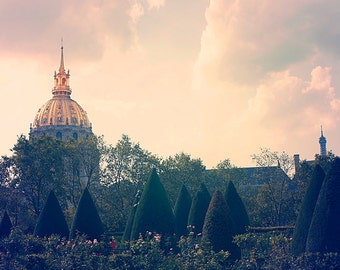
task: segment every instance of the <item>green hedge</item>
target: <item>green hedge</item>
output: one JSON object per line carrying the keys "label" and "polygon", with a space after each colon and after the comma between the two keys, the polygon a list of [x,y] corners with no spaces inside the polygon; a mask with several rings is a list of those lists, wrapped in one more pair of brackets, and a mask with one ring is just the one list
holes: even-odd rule
{"label": "green hedge", "polygon": [[69,238],[69,229],[66,220],[59,203],[53,191],[50,192],[43,208],[39,216],[34,232],[34,236],[44,237],[48,237],[52,235],[52,234],[56,234],[62,237]]}
{"label": "green hedge", "polygon": [[145,235],[146,232],[155,232],[159,233],[163,235],[172,235],[174,232],[174,215],[166,192],[161,182],[155,169],[153,169],[148,181],[147,182],[142,193],[135,215],[133,224],[131,232],[131,239],[138,239],[139,235]]}
{"label": "green hedge", "polygon": [[104,232],[104,229],[96,207],[94,202],[87,188],[85,188],[79,202],[73,221],[70,233],[70,239],[74,239],[78,234],[82,234],[86,235],[88,239],[95,239],[100,240]]}

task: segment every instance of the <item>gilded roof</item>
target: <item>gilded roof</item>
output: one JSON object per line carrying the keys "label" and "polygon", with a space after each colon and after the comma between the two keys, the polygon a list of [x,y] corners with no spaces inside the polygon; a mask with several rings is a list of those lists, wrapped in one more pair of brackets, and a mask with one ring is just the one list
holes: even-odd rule
{"label": "gilded roof", "polygon": [[55,96],[45,103],[38,111],[35,117],[32,127],[34,129],[38,128],[42,126],[57,125],[66,125],[79,126],[87,128],[90,128],[90,123],[86,112],[77,102],[73,100],[68,96]]}
{"label": "gilded roof", "polygon": [[63,47],[61,47],[61,57],[60,66],[58,72],[54,74],[54,86],[52,90],[53,98],[46,102],[38,111],[35,117],[34,121],[32,125],[32,129],[37,129],[40,127],[54,125],[64,125],[77,126],[87,128],[91,127],[87,114],[83,108],[75,101],[70,98],[72,92],[69,83],[69,79],[70,75],[68,70],[67,73],[64,67]]}

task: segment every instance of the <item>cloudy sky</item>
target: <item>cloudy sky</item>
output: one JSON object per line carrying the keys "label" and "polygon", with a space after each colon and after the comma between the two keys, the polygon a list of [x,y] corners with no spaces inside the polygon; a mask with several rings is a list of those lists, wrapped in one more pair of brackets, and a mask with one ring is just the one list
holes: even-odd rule
{"label": "cloudy sky", "polygon": [[73,91],[72,96],[87,112],[96,134],[103,135],[107,143],[115,144],[124,133],[144,148],[164,158],[183,151],[195,158],[201,158],[207,167],[214,167],[219,161],[229,158],[236,166],[253,166],[250,155],[259,152],[260,147],[290,154],[299,153],[302,159],[312,159],[319,150],[318,140],[321,124],[328,142],[327,149],[338,155],[340,151],[340,31],[340,2],[336,0],[184,0],[90,0],[56,1],[34,0],[29,1],[13,0],[1,0],[0,5],[0,84],[1,97],[0,110],[2,122],[0,146],[0,155],[8,154],[20,134],[26,135],[37,111],[52,96],[53,72],[59,68],[61,39],[63,37],[65,65],[71,72],[70,84]]}

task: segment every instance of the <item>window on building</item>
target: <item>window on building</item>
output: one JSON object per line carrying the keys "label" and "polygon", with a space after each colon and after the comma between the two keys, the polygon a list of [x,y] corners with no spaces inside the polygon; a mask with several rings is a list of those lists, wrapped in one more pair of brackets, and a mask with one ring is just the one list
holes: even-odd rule
{"label": "window on building", "polygon": [[56,138],[61,139],[62,139],[62,133],[61,132],[57,132],[56,134]]}

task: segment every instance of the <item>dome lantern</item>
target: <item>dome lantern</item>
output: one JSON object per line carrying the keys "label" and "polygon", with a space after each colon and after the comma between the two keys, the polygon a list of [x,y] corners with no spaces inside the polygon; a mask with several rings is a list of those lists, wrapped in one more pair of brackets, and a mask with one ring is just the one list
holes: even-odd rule
{"label": "dome lantern", "polygon": [[63,46],[61,46],[61,56],[60,65],[58,73],[55,72],[54,75],[54,82],[55,84],[53,89],[52,92],[53,95],[59,95],[70,96],[72,92],[70,87],[69,84],[69,78],[70,76],[69,71],[66,73],[64,65],[64,59],[63,50]]}

